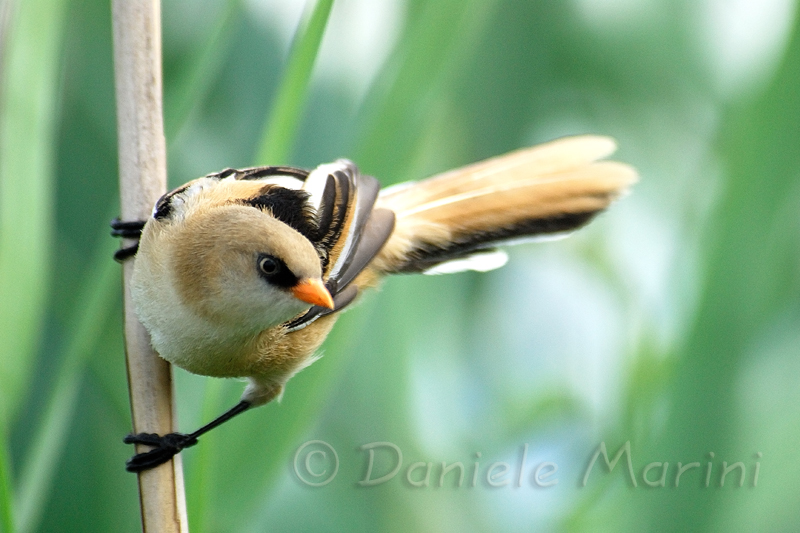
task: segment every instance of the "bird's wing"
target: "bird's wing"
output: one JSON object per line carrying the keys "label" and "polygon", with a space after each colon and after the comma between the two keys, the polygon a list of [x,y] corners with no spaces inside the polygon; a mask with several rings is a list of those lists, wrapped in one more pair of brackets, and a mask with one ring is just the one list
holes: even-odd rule
{"label": "bird's wing", "polygon": [[354,300],[359,290],[352,282],[378,253],[390,236],[394,227],[394,213],[387,209],[374,209],[380,186],[375,178],[361,175],[357,167],[351,161],[339,160],[333,163],[320,166],[307,176],[303,189],[309,194],[310,202],[317,209],[318,233],[309,237],[320,252],[326,286],[332,295],[335,305],[333,310],[315,306],[305,313],[285,325],[291,330],[301,329],[319,317],[342,309]]}

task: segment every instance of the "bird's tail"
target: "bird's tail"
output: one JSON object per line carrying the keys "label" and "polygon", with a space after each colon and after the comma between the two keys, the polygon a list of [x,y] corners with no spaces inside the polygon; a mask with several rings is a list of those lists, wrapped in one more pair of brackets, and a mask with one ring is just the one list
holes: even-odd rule
{"label": "bird's tail", "polygon": [[615,152],[616,144],[612,138],[586,135],[561,139],[493,158],[423,180],[389,188],[381,193],[376,206],[394,210],[396,217],[395,230],[372,265],[384,273],[427,271],[437,265],[461,263],[464,267],[451,270],[474,268],[467,259],[482,255],[503,242],[529,237],[563,234],[584,225],[629,188],[637,179],[636,171],[630,166],[614,161],[599,161]]}

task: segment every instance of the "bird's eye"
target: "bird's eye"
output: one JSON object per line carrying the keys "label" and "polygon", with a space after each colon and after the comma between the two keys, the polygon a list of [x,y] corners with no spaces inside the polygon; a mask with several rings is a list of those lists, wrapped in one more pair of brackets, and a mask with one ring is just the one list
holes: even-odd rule
{"label": "bird's eye", "polygon": [[273,276],[277,274],[281,269],[281,265],[277,259],[271,256],[265,255],[259,257],[258,265],[260,270],[264,275],[269,276]]}
{"label": "bird's eye", "polygon": [[257,258],[258,273],[263,279],[272,285],[283,288],[288,288],[292,287],[298,283],[298,278],[294,274],[280,258],[263,253],[260,253]]}

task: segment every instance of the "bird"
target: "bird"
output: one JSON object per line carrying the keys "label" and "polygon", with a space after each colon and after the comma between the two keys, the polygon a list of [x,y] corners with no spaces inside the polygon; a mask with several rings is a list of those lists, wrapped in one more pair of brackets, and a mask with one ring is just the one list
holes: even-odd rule
{"label": "bird", "polygon": [[597,134],[566,137],[451,170],[426,179],[394,185],[382,190],[377,179],[362,174],[354,163],[344,158],[309,171],[294,167],[269,166],[240,169],[229,168],[186,183],[159,198],[148,221],[112,222],[114,236],[138,237],[138,244],[117,251],[119,261],[134,258],[131,292],[136,313],[150,335],[152,346],[162,358],[192,373],[219,378],[245,378],[248,382],[238,404],[193,433],[131,434],[123,442],[150,445],[152,449],[135,455],[126,462],[126,469],[135,473],[157,466],[198,441],[199,436],[243,412],[279,398],[290,378],[319,358],[318,351],[342,311],[388,274],[456,272],[466,270],[486,271],[504,264],[506,255],[498,246],[526,240],[566,235],[589,222],[638,181],[637,171],[629,165],[605,159],[617,150],[615,139]]}

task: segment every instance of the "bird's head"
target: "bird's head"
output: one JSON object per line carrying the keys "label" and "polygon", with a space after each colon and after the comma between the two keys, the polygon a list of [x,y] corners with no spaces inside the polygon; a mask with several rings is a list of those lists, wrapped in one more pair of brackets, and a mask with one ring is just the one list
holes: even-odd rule
{"label": "bird's head", "polygon": [[256,332],[285,322],[314,305],[333,308],[333,299],[323,283],[320,258],[311,242],[296,230],[272,216],[269,212],[243,205],[229,204],[195,211],[182,222],[180,230],[171,234],[171,269],[179,298],[195,313],[220,326]]}

